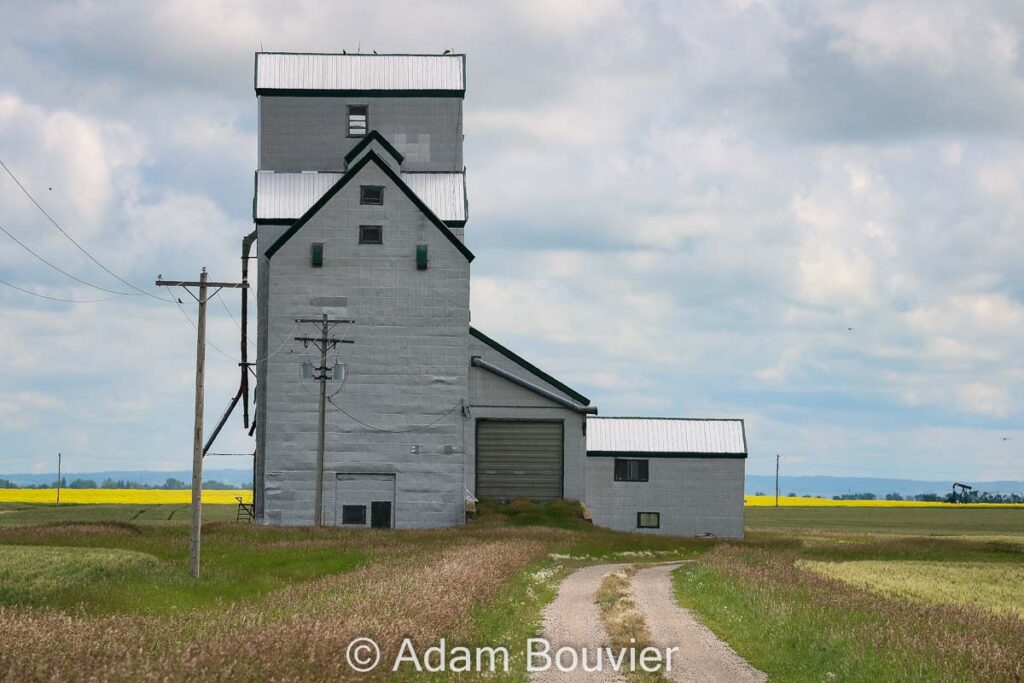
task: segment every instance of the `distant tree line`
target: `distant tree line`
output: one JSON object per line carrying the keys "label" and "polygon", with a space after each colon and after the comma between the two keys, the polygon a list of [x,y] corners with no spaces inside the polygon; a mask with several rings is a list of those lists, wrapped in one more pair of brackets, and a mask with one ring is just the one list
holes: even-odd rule
{"label": "distant tree line", "polygon": [[[1005,494],[986,492],[971,491],[964,494],[947,493],[943,495],[934,493],[925,493],[904,496],[896,492],[885,494],[884,501],[909,501],[932,502],[969,503],[1024,504],[1024,494]],[[878,500],[876,494],[868,492],[859,492],[831,496],[833,500]],[[794,492],[790,492],[785,495],[793,498],[797,497],[810,498],[815,497],[808,494],[800,496]],[[753,495],[760,496],[765,496],[765,492],[758,491]]]}
{"label": "distant tree line", "polygon": [[[885,501],[905,501],[961,503],[993,503],[1002,504],[1015,503],[1019,504],[1024,503],[1024,495],[1014,493],[1006,494],[987,492],[970,491],[968,492],[955,494],[951,492],[943,495],[932,493],[924,493],[911,496],[904,496],[896,492],[889,493],[884,496]],[[877,500],[877,495],[870,493],[852,493],[834,496],[833,500]]]}
{"label": "distant tree line", "polygon": [[[191,488],[191,484],[174,478],[168,478],[162,485],[145,484],[137,481],[105,479],[99,484],[94,480],[90,479],[76,478],[69,483],[66,477],[62,477],[59,484],[61,488],[76,489],[134,489],[157,490],[185,490]],[[58,481],[54,479],[53,483],[20,486],[9,480],[0,478],[0,488],[46,489],[58,487]],[[253,485],[249,483],[240,485],[230,484],[214,480],[203,481],[203,489],[250,489]]]}

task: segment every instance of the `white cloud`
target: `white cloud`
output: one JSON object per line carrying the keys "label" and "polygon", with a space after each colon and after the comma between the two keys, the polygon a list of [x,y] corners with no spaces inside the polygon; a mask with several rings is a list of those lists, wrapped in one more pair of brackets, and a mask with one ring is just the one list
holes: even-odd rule
{"label": "white cloud", "polygon": [[[240,237],[249,230],[255,138],[252,52],[259,48],[290,50],[469,51],[465,126],[471,214],[466,237],[476,256],[472,289],[474,323],[594,399],[603,412],[747,416],[753,469],[779,451],[805,473],[883,474],[929,466],[950,474],[1011,475],[1011,459],[986,448],[994,431],[1019,432],[1024,366],[1016,347],[1024,336],[1021,132],[1024,94],[1018,75],[1020,22],[996,9],[940,2],[815,4],[744,0],[725,3],[385,3],[366,6],[195,1],[146,6],[129,2],[17,6],[0,29],[0,56],[7,67],[0,102],[3,157],[65,226],[122,276],[147,289],[155,275],[191,276],[203,265],[224,278],[237,274]],[[4,438],[26,460],[62,445],[154,466],[188,462],[194,332],[174,307],[139,298],[91,306],[61,307],[2,290],[0,339],[6,395],[62,396],[59,409],[3,406]],[[3,225],[77,275],[116,288],[119,284],[70,246],[7,181],[0,182]],[[80,299],[96,294],[43,267],[4,239],[0,241],[2,275],[37,291]],[[214,416],[237,386],[237,367],[211,349],[208,400]],[[238,331],[217,306],[211,308],[210,339],[234,356]],[[238,429],[229,430],[225,450],[251,447]]]}

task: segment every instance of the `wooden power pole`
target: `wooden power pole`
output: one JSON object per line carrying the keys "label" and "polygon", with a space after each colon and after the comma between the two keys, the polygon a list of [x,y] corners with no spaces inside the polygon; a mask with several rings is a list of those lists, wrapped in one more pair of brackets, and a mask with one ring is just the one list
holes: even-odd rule
{"label": "wooden power pole", "polygon": [[318,373],[314,378],[320,381],[319,404],[319,413],[317,443],[316,476],[314,499],[314,527],[322,527],[323,473],[324,469],[325,447],[325,425],[326,381],[332,378],[328,376],[327,357],[328,347],[335,348],[338,343],[352,343],[352,340],[341,340],[333,338],[328,338],[329,331],[337,324],[350,324],[353,320],[341,319],[331,319],[324,313],[321,318],[303,319],[296,320],[297,323],[316,324],[320,329],[320,337],[312,337],[304,336],[294,338],[306,345],[313,343],[320,350],[320,364],[317,369]]}
{"label": "wooden power pole", "polygon": [[[208,288],[215,288],[214,294],[222,288],[246,288],[248,283],[209,282],[207,272],[204,266],[198,281],[168,281],[158,278],[155,284],[159,286],[181,286],[198,301],[197,342],[195,396],[195,409],[193,441],[193,454],[190,543],[190,574],[198,579],[200,568],[200,553],[202,510],[201,498],[202,488],[202,468],[204,451],[203,430],[205,367],[206,306],[209,299]],[[191,287],[198,287],[198,296],[192,292]]]}
{"label": "wooden power pole", "polygon": [[60,506],[59,505],[60,501],[61,485],[61,475],[62,455],[59,451],[58,456],[57,483],[56,500],[56,505]]}

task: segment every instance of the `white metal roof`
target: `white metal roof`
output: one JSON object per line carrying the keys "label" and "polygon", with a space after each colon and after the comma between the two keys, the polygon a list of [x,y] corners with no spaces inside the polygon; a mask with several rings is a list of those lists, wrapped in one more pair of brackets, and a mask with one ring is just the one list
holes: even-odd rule
{"label": "white metal roof", "polygon": [[627,452],[692,453],[745,454],[746,450],[743,422],[737,419],[719,420],[703,419],[643,418],[609,418],[593,417],[587,419],[586,432],[587,451]]}
{"label": "white metal roof", "polygon": [[256,89],[317,90],[398,90],[465,91],[464,56],[460,54],[440,55],[363,55],[274,53],[259,52],[256,56]]}
{"label": "white metal roof", "polygon": [[[298,219],[329,189],[342,177],[343,173],[284,173],[260,170],[257,174],[255,220]],[[466,221],[466,211],[464,173],[401,173],[402,179],[413,191],[443,222]]]}

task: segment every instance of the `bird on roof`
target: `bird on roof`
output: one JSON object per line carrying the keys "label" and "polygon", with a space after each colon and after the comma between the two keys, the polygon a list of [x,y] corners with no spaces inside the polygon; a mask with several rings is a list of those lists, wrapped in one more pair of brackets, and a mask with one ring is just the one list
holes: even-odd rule
{"label": "bird on roof", "polygon": [[378,54],[376,50],[374,50],[372,51],[374,55],[377,55]]}
{"label": "bird on roof", "polygon": [[347,55],[347,51],[343,49],[342,51],[343,55]]}
{"label": "bird on roof", "polygon": [[847,330],[849,332],[854,330],[856,328],[852,327],[848,327]]}
{"label": "bird on roof", "polygon": [[1011,437],[1000,437],[1002,441],[1007,441],[1011,440]]}
{"label": "bird on roof", "polygon": [[443,52],[442,54],[446,55],[452,53],[454,49],[450,48],[446,48]]}

